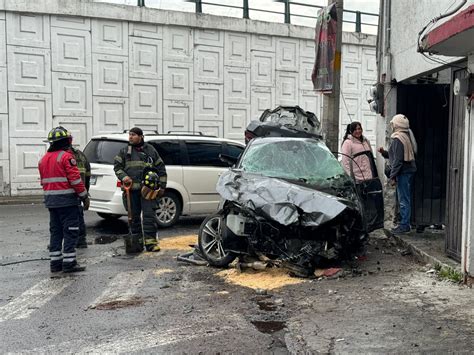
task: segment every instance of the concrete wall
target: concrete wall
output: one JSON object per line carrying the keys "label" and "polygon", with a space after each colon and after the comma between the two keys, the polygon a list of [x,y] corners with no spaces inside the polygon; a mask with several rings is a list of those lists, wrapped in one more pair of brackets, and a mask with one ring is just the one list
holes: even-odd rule
{"label": "concrete wall", "polygon": [[[24,195],[41,192],[36,164],[47,148],[47,144],[42,141],[53,126],[63,125],[71,131],[78,146],[83,147],[94,134],[120,131],[136,125],[148,130],[169,131],[197,131],[242,141],[245,125],[267,108],[296,104],[319,115],[322,103],[321,96],[313,92],[310,77],[314,59],[314,29],[303,27],[238,19],[71,0],[17,1],[0,1],[0,194]],[[376,81],[375,36],[344,33],[342,88],[347,107],[353,119],[362,120],[368,139],[375,137],[375,121],[365,101],[365,87]],[[341,125],[345,126],[350,118],[341,99]]]}
{"label": "concrete wall", "polygon": [[[421,1],[405,0],[391,0],[390,48],[390,52],[392,56],[392,78],[395,78],[399,82],[440,67],[443,65],[429,61],[417,52],[417,42],[418,34],[423,28],[427,24],[434,18],[441,14],[446,13],[448,8],[453,9],[458,3],[451,0],[425,0]],[[456,61],[459,58],[451,57],[438,57],[448,62]],[[468,7],[474,0],[468,0],[466,5],[462,8]],[[446,20],[443,19],[435,24],[437,26]]]}

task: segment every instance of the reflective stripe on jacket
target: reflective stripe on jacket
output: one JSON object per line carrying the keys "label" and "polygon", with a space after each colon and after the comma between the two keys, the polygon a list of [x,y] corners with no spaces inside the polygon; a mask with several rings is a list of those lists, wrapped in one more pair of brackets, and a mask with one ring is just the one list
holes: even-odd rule
{"label": "reflective stripe on jacket", "polygon": [[161,187],[165,189],[167,180],[167,175],[165,166],[160,156],[153,146],[145,142],[142,147],[134,147],[130,145],[121,149],[117,156],[114,159],[114,170],[118,179],[122,181],[128,175],[133,181],[132,189],[136,190],[141,188],[141,183],[143,171],[145,167],[154,167],[159,175]]}
{"label": "reflective stripe on jacket", "polygon": [[44,202],[47,208],[55,208],[79,205],[81,200],[87,196],[87,192],[81,179],[79,171],[76,164],[74,156],[70,151],[60,150],[49,152],[39,161],[39,171],[42,185],[44,192]]}

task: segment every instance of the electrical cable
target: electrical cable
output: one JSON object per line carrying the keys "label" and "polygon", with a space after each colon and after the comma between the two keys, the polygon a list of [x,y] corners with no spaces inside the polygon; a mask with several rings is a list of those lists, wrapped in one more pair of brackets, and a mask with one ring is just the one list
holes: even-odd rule
{"label": "electrical cable", "polygon": [[30,259],[17,261],[13,262],[5,263],[0,263],[0,266],[7,266],[11,265],[24,263],[28,262],[39,261],[48,261],[51,259],[49,258],[38,258],[36,259]]}

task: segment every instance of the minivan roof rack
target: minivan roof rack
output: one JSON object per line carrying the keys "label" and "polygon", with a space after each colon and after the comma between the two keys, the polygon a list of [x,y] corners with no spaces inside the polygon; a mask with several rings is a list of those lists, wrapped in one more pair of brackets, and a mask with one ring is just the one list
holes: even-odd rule
{"label": "minivan roof rack", "polygon": [[215,137],[217,136],[209,135],[205,135],[200,131],[168,131],[167,134],[181,135],[184,136],[194,136],[211,137]]}

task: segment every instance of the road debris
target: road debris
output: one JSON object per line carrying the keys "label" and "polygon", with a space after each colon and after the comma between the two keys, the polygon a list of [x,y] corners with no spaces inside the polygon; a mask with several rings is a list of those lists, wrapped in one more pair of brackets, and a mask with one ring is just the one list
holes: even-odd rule
{"label": "road debris", "polygon": [[263,271],[255,271],[250,269],[244,273],[240,273],[235,269],[231,269],[220,271],[216,275],[223,278],[226,282],[250,288],[255,290],[259,289],[272,290],[284,287],[284,286],[300,284],[307,281],[304,279],[290,277],[285,270],[277,268],[270,268]]}

